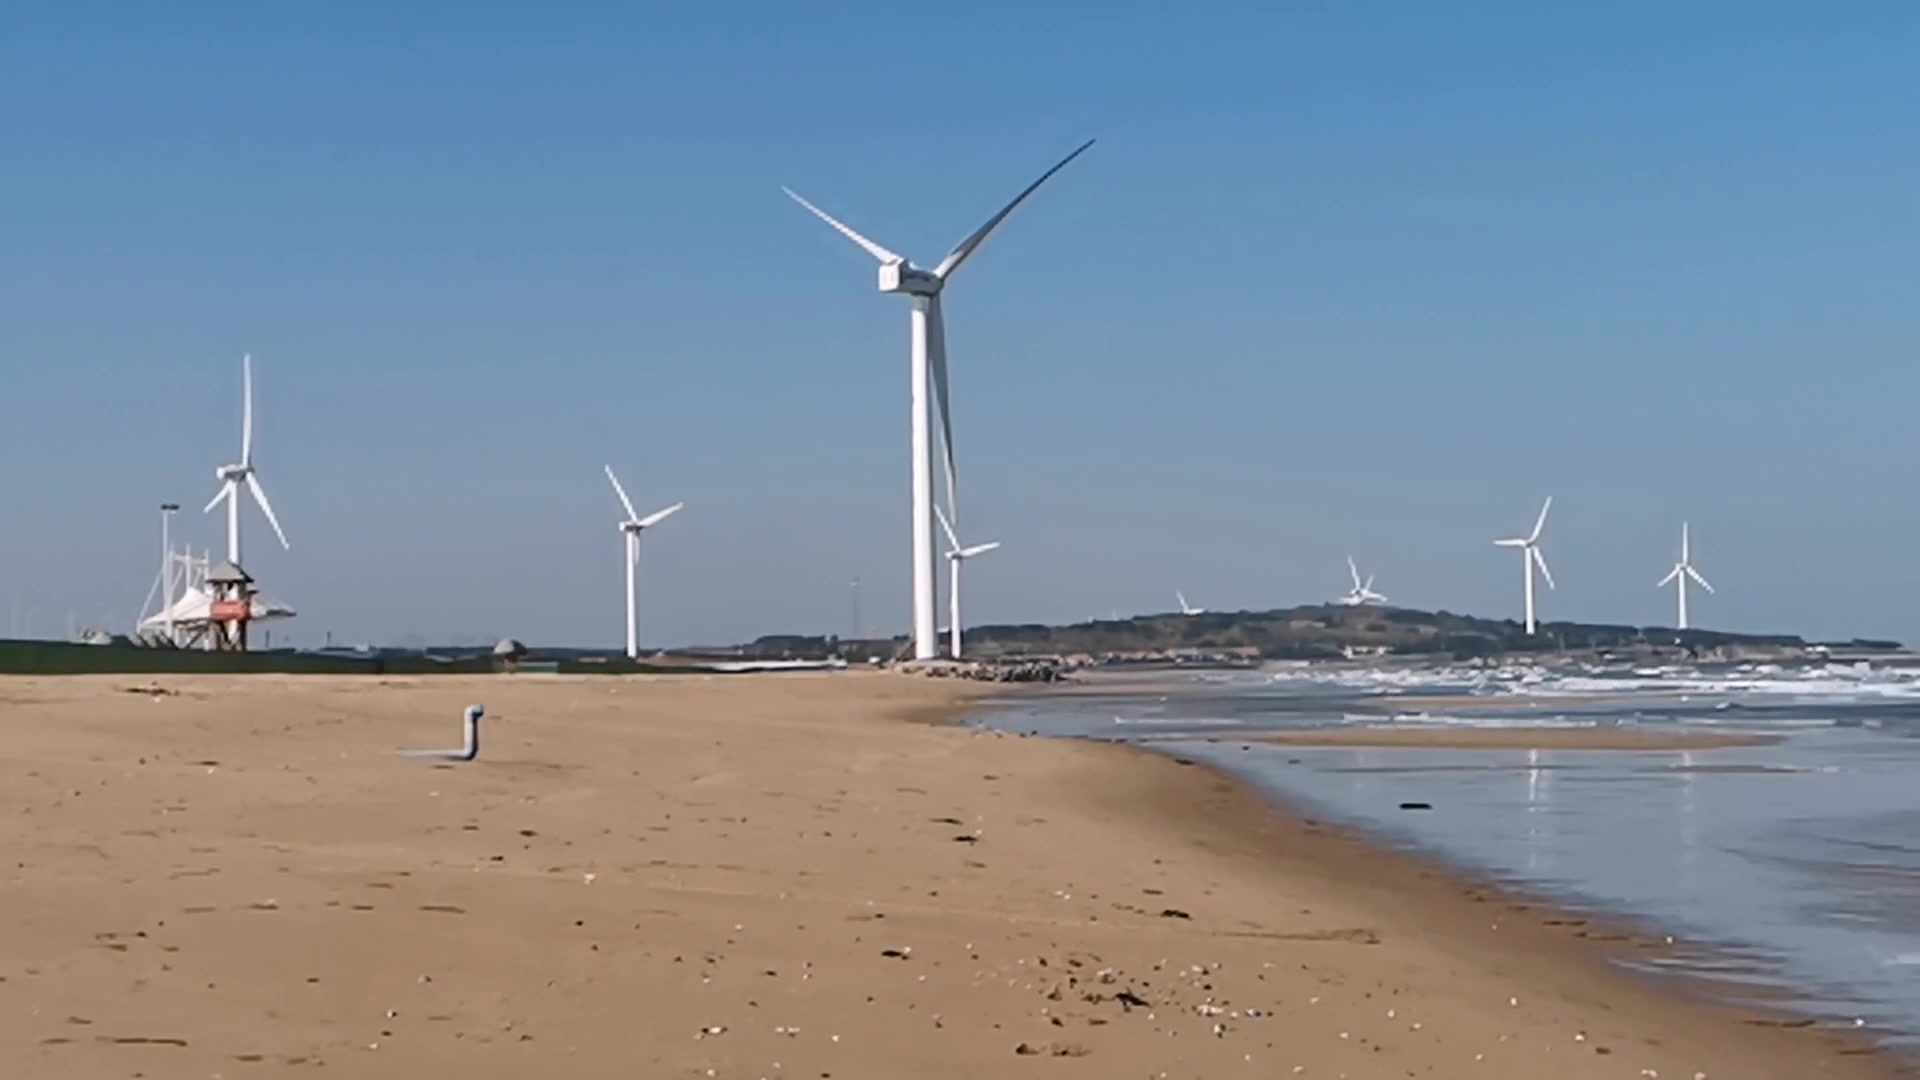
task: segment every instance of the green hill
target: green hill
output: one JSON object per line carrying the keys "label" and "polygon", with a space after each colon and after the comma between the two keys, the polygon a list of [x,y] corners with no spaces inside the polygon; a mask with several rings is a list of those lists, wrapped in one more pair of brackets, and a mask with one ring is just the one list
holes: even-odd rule
{"label": "green hill", "polygon": [[[1606,652],[1621,654],[1764,655],[1799,654],[1815,647],[1802,637],[1570,622],[1544,622],[1530,638],[1519,622],[1411,609],[1314,605],[1269,611],[1213,612],[1192,616],[1170,613],[1056,626],[1036,624],[979,626],[965,632],[965,646],[971,658],[1089,655],[1098,658],[1150,659],[1154,655],[1209,653],[1276,659],[1329,659],[1355,655],[1391,655],[1467,659],[1531,653]],[[738,654],[759,657],[807,657],[836,651],[854,660],[895,658],[903,649],[905,638],[852,642],[830,637],[779,634],[739,647]],[[1857,650],[1896,649],[1896,642],[1854,641],[1845,646]]]}

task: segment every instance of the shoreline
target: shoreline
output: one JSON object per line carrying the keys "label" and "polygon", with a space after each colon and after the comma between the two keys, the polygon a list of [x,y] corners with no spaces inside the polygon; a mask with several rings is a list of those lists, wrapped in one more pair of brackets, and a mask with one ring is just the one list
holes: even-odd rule
{"label": "shoreline", "polygon": [[[1719,945],[1670,933],[1652,920],[1550,896],[1363,826],[1328,820],[1282,793],[1270,790],[1226,767],[1186,757],[1170,746],[1155,746],[1153,740],[1101,744],[1146,755],[1209,778],[1213,800],[1244,803],[1248,814],[1270,816],[1272,829],[1307,834],[1301,844],[1333,850],[1353,846],[1402,865],[1385,876],[1401,880],[1445,881],[1474,905],[1519,914],[1527,920],[1527,930],[1561,942],[1584,964],[1599,962],[1598,970],[1659,994],[1724,1010],[1759,1026],[1814,1029],[1843,1040],[1851,1053],[1883,1053],[1876,1045],[1856,1040],[1856,1034],[1879,1035],[1870,1029],[1838,1028],[1792,1008],[1791,999],[1767,988],[1723,979],[1692,966],[1699,961],[1718,961],[1729,970],[1741,965]],[[1310,855],[1278,848],[1278,857],[1292,865],[1312,863]],[[1368,892],[1382,885],[1376,877],[1339,882]],[[1252,834],[1266,841],[1272,834],[1268,829],[1255,829]],[[1634,964],[1675,964],[1661,970]],[[1308,874],[1327,871],[1307,865]],[[1495,932],[1493,924],[1476,925]]]}
{"label": "shoreline", "polygon": [[[12,1075],[246,1076],[249,1064],[344,1067],[351,1076],[669,1076],[1026,1076],[1079,1080],[1131,1075],[1363,1077],[1413,1073],[1577,1080],[1643,1076],[1880,1078],[1899,1074],[1856,1033],[1790,1029],[1781,1014],[1703,1002],[1607,965],[1581,926],[1281,807],[1233,779],[1138,747],[986,731],[956,723],[1005,688],[866,672],[711,679],[693,677],[167,678],[155,694],[115,677],[0,681],[20,782],[0,792],[0,837],[16,855],[0,894],[0,1039],[20,1048]],[[395,747],[443,745],[472,701],[487,706],[486,750],[470,765],[399,759]]]}
{"label": "shoreline", "polygon": [[1229,740],[1213,731],[1178,737],[1323,748],[1365,748],[1600,751],[1647,752],[1748,748],[1775,745],[1782,741],[1781,736],[1758,733],[1655,729],[1628,726],[1586,727],[1523,726],[1479,728],[1349,726],[1251,734]]}
{"label": "shoreline", "polygon": [[[1870,1059],[1883,1076],[1920,1076],[1920,1056],[1882,1046],[1889,1034],[1867,1026],[1846,1029],[1798,1010],[1788,993],[1712,973],[1739,967],[1721,946],[1671,934],[1650,920],[1549,896],[1359,826],[1325,820],[1314,811],[1223,766],[1182,756],[1175,743],[1261,742],[1315,748],[1373,748],[1653,752],[1770,746],[1785,737],[1754,733],[1647,731],[1628,728],[1515,727],[1484,729],[1312,729],[1227,738],[1211,731],[1120,740],[1078,736],[1056,737],[1096,752],[1141,760],[1158,775],[1150,782],[1171,788],[1167,803],[1153,798],[1154,815],[1137,814],[1137,827],[1165,830],[1167,810],[1198,825],[1232,821],[1223,839],[1254,856],[1364,895],[1426,892],[1417,907],[1436,932],[1468,942],[1476,954],[1506,953],[1510,960],[1532,962],[1544,947],[1571,970],[1548,984],[1596,1000],[1620,1001],[1619,992],[1644,998],[1633,1003],[1636,1015],[1651,1018],[1668,1009],[1695,1010],[1699,1022],[1784,1034],[1842,1058]],[[1347,873],[1357,853],[1366,873]],[[964,707],[957,719],[973,719],[977,710]],[[1432,896],[1437,883],[1447,895]]]}

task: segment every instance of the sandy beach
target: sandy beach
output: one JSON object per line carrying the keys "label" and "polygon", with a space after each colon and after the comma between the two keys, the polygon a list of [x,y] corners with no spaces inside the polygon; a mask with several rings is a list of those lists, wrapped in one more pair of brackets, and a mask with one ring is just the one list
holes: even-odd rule
{"label": "sandy beach", "polygon": [[1530,750],[1676,751],[1719,749],[1771,745],[1781,741],[1775,735],[1627,727],[1541,727],[1488,728],[1358,727],[1268,733],[1250,737],[1250,741],[1286,745],[1322,747]]}
{"label": "sandy beach", "polygon": [[[240,1077],[297,1073],[354,1077],[1177,1077],[1848,1078],[1898,1075],[1860,1042],[1753,1009],[1711,1004],[1611,967],[1608,954],[1642,947],[1626,935],[1476,886],[1263,804],[1220,776],[1136,748],[986,733],[940,724],[981,687],[873,673],[719,678],[22,678],[0,681],[10,780],[4,789],[7,886],[0,894],[0,1028],[10,1077]],[[396,748],[458,745],[460,708],[473,701],[488,708],[481,760],[447,766],[397,757]]]}

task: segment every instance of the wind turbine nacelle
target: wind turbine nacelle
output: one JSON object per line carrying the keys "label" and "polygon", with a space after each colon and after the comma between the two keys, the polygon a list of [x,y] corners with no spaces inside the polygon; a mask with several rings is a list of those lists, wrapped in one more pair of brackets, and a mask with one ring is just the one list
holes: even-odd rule
{"label": "wind turbine nacelle", "polygon": [[878,282],[879,290],[886,293],[899,293],[930,296],[939,293],[942,282],[931,273],[904,263],[885,263],[878,268]]}

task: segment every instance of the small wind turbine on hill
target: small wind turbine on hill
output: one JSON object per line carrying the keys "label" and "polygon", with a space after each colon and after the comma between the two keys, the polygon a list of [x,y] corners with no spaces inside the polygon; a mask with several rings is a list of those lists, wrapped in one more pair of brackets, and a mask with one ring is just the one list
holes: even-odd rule
{"label": "small wind turbine on hill", "polygon": [[956,505],[956,483],[945,338],[941,299],[946,281],[1023,200],[1094,143],[1090,139],[1046,172],[954,248],[937,266],[927,270],[860,234],[789,189],[782,188],[797,203],[878,260],[878,284],[881,292],[903,294],[912,298],[910,359],[911,367],[912,532],[913,548],[913,643],[915,660],[931,660],[939,653],[936,629],[937,578],[930,397],[937,397],[943,441],[945,474],[949,506]]}
{"label": "small wind turbine on hill", "polygon": [[1519,548],[1522,554],[1523,566],[1525,621],[1525,633],[1530,636],[1536,632],[1536,622],[1534,572],[1536,565],[1550,590],[1556,587],[1552,576],[1539,546],[1539,540],[1553,499],[1550,495],[1545,501],[1531,533],[1522,538],[1510,538],[1493,541],[1497,546]]}
{"label": "small wind turbine on hill", "polygon": [[1384,595],[1373,591],[1372,586],[1376,576],[1369,574],[1363,582],[1354,559],[1350,554],[1347,559],[1353,583],[1353,589],[1340,599],[1339,603],[1350,606],[1361,606],[1386,603],[1388,598]]}
{"label": "small wind turbine on hill", "polygon": [[1180,607],[1181,614],[1188,617],[1197,616],[1205,614],[1205,609],[1191,606],[1180,591],[1176,589],[1176,597]]}
{"label": "small wind turbine on hill", "polygon": [[626,653],[630,660],[637,659],[638,649],[637,643],[635,578],[642,531],[658,524],[683,508],[684,503],[677,503],[644,517],[639,516],[609,464],[603,468],[627,516],[617,525],[624,537],[625,575]]}
{"label": "small wind turbine on hill", "polygon": [[961,582],[961,568],[965,561],[998,548],[1002,545],[997,541],[968,546],[962,545],[946,514],[936,506],[936,516],[951,545],[946,557],[950,562],[949,607],[950,652],[952,660],[962,659]]}
{"label": "small wind turbine on hill", "polygon": [[238,463],[218,467],[215,475],[221,482],[220,489],[202,512],[210,512],[224,500],[226,504],[227,532],[227,561],[236,567],[242,567],[240,531],[240,488],[244,486],[268,521],[285,549],[291,548],[258,478],[252,457],[254,427],[251,361],[249,354],[243,357],[243,410],[240,459]]}
{"label": "small wind turbine on hill", "polygon": [[1670,583],[1676,584],[1678,599],[1678,613],[1677,630],[1689,630],[1689,614],[1687,584],[1689,578],[1711,594],[1715,590],[1690,562],[1690,539],[1688,523],[1683,523],[1680,559],[1656,587],[1663,588]]}

